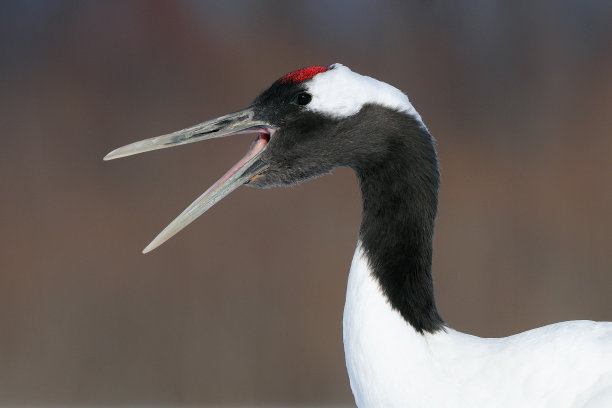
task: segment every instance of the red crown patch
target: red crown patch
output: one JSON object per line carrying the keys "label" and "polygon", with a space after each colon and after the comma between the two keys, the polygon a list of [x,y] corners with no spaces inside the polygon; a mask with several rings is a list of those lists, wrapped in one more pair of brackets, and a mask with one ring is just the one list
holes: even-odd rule
{"label": "red crown patch", "polygon": [[331,68],[320,66],[312,66],[304,68],[292,72],[286,75],[280,79],[280,83],[288,83],[286,82],[298,83],[309,79],[322,72],[328,71]]}

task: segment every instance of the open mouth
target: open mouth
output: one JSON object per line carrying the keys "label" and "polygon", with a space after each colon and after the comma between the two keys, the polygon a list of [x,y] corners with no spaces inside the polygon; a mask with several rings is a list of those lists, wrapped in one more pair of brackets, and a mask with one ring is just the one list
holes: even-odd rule
{"label": "open mouth", "polygon": [[258,136],[249,149],[245,156],[241,159],[168,225],[142,252],[147,253],[162,244],[192,222],[226,196],[242,185],[248,183],[261,175],[267,169],[268,165],[260,159],[276,129],[269,127],[262,127],[255,129],[248,129],[239,133],[251,133],[258,132]]}
{"label": "open mouth", "polygon": [[140,153],[209,139],[241,134],[259,134],[248,151],[239,161],[167,226],[142,252],[146,253],[165,242],[222,199],[240,186],[250,182],[258,177],[267,170],[268,166],[261,158],[271,139],[278,129],[265,122],[254,118],[254,112],[252,108],[248,108],[169,134],[133,143],[114,150],[103,159],[108,160]]}

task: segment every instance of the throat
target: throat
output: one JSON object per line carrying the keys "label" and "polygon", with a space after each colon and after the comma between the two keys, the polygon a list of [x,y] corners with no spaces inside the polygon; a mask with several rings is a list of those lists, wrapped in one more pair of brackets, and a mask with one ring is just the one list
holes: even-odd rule
{"label": "throat", "polygon": [[371,272],[391,306],[419,333],[434,333],[445,325],[436,308],[431,270],[432,262],[432,243],[435,217],[437,212],[437,200],[439,177],[436,154],[431,136],[422,125],[407,126],[410,132],[399,139],[384,137],[380,138],[387,144],[383,154],[361,166],[354,167],[358,177],[362,195],[363,209],[359,238]]}

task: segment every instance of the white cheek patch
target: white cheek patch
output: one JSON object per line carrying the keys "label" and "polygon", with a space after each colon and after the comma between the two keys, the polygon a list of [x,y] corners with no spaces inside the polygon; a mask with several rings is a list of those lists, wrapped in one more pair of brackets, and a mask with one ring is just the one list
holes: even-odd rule
{"label": "white cheek patch", "polygon": [[330,70],[317,74],[305,84],[308,91],[312,96],[312,100],[306,107],[310,110],[328,115],[335,118],[344,118],[358,113],[365,104],[376,104],[409,114],[422,123],[421,117],[412,105],[405,94],[393,86],[370,77],[353,72],[346,66],[337,63],[332,65]]}

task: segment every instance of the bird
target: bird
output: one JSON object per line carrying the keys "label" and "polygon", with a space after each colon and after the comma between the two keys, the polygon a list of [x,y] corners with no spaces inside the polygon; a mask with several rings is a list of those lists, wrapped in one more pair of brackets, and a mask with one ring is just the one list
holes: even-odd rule
{"label": "bird", "polygon": [[389,84],[355,72],[339,63],[326,66],[309,66],[282,76],[256,98],[248,107],[179,131],[130,144],[110,152],[104,159],[108,160],[148,151],[237,134],[253,133],[256,137],[246,155],[167,226],[142,252],[148,252],[160,245],[241,185],[259,188],[294,185],[329,173],[337,167],[350,167],[357,176],[362,200],[362,217],[348,279],[343,319],[343,339],[347,371],[356,405],[361,408],[458,407],[612,407],[612,322],[571,321],[552,324],[503,338],[481,338],[455,330],[442,319],[436,306],[432,275],[432,241],[437,210],[440,174],[434,139],[406,94]]}

